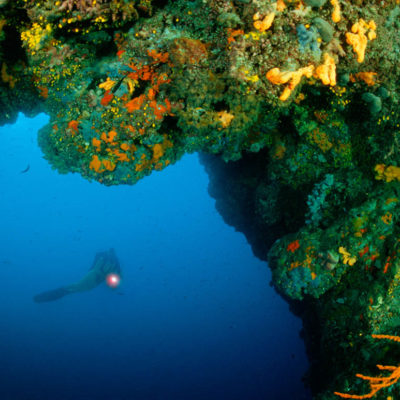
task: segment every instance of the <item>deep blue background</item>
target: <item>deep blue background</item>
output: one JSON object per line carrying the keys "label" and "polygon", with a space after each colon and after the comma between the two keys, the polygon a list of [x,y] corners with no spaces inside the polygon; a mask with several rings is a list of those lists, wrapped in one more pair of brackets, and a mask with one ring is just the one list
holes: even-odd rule
{"label": "deep blue background", "polygon": [[[180,162],[139,182],[134,186],[105,187],[95,182],[89,183],[76,174],[60,175],[44,160],[36,142],[37,131],[48,119],[43,115],[32,120],[21,116],[16,124],[1,127],[0,192],[0,400],[114,400],[281,399],[307,399],[301,380],[307,366],[303,344],[299,337],[301,321],[290,314],[287,306],[269,285],[270,275],[267,265],[254,257],[244,236],[224,224],[207,192],[208,179],[196,155],[185,156]],[[90,292],[72,295],[53,303],[36,304],[31,300],[34,294],[79,280],[89,268],[96,252],[115,247],[123,269],[124,278],[119,295],[103,285]],[[30,171],[21,173],[29,163]]]}

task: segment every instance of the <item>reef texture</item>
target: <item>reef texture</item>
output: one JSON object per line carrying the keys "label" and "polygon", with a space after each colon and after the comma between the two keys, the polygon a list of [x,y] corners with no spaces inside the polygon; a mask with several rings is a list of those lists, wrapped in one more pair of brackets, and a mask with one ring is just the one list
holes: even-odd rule
{"label": "reef texture", "polygon": [[188,152],[201,151],[211,179],[210,191],[226,221],[245,233],[257,256],[269,262],[276,289],[291,302],[304,321],[306,340],[312,364],[308,379],[316,399],[355,398],[390,399],[400,395],[399,377],[400,347],[395,335],[400,334],[399,182],[400,178],[400,62],[400,5],[398,0],[264,0],[130,0],[0,0],[0,124],[14,121],[19,110],[29,115],[46,112],[51,122],[39,132],[39,143],[47,159],[60,173],[75,172],[106,185],[133,184],[154,170],[161,170]]}

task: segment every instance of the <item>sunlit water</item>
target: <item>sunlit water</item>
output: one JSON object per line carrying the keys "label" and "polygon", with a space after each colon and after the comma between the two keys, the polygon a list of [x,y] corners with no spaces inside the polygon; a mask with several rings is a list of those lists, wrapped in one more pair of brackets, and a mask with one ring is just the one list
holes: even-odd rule
{"label": "sunlit water", "polygon": [[[308,399],[301,380],[307,366],[303,343],[299,337],[301,321],[289,313],[288,307],[269,285],[271,277],[267,265],[254,257],[244,236],[225,224],[207,193],[208,178],[196,155],[188,155],[175,165],[144,179],[134,186],[105,187],[95,182],[89,183],[76,174],[60,175],[44,160],[36,142],[37,131],[48,119],[43,115],[32,120],[21,116],[16,124],[1,127],[0,190],[0,400],[179,400],[216,399],[241,400]],[[89,268],[96,252],[114,247],[123,268],[123,283],[117,292],[103,285],[89,292],[69,296],[52,303],[36,304],[31,299],[36,293],[78,281]],[[29,172],[20,173],[30,164]]]}

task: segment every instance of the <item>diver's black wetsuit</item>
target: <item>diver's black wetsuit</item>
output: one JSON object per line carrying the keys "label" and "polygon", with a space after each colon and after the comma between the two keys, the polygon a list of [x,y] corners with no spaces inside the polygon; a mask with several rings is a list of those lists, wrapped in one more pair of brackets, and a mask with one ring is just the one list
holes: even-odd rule
{"label": "diver's black wetsuit", "polygon": [[96,287],[100,284],[105,281],[107,275],[112,273],[121,275],[120,264],[113,248],[108,251],[97,253],[93,262],[92,266],[88,272],[79,282],[64,286],[57,289],[40,293],[33,298],[36,303],[53,301],[61,298],[69,294],[90,290]]}

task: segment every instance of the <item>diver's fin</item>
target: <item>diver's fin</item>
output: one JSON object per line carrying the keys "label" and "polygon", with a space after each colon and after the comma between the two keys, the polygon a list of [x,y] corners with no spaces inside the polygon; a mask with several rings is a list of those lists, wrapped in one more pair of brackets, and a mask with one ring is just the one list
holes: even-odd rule
{"label": "diver's fin", "polygon": [[43,292],[33,297],[34,302],[39,303],[53,301],[57,300],[61,298],[70,293],[71,293],[71,291],[64,287],[62,287],[57,289]]}

